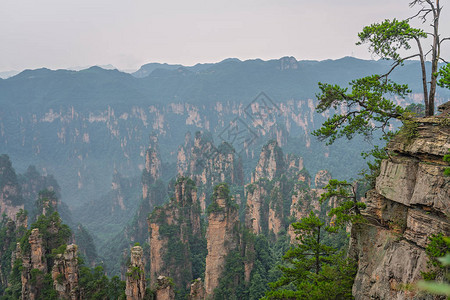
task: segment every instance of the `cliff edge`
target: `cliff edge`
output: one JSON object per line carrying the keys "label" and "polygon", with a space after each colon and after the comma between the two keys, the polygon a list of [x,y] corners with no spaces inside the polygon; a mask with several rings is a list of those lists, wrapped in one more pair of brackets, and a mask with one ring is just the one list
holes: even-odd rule
{"label": "cliff edge", "polygon": [[400,132],[387,146],[390,158],[382,161],[380,173],[376,180],[375,188],[369,191],[366,196],[367,209],[364,214],[369,222],[353,225],[350,253],[358,259],[358,270],[353,288],[353,294],[356,300],[369,299],[433,299],[433,297],[406,287],[422,279],[421,272],[426,271],[428,258],[425,251],[430,236],[437,233],[450,234],[450,223],[448,218],[450,211],[450,177],[444,175],[444,169],[449,165],[442,160],[450,147],[450,121],[448,117],[419,118],[407,132]]}

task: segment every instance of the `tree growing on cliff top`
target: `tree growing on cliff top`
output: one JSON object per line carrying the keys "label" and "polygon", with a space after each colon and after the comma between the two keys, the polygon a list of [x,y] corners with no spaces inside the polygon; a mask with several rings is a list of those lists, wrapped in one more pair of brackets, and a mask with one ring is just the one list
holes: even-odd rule
{"label": "tree growing on cliff top", "polygon": [[[406,85],[397,84],[388,78],[396,68],[403,65],[406,60],[416,58],[420,59],[421,67],[422,89],[426,116],[434,115],[436,88],[438,84],[443,87],[450,87],[450,69],[448,65],[439,71],[438,63],[445,60],[440,56],[442,44],[450,38],[441,38],[439,31],[439,24],[442,7],[439,0],[415,0],[409,3],[411,8],[418,7],[416,14],[406,20],[387,20],[364,27],[362,32],[358,33],[359,41],[357,45],[368,43],[369,51],[380,58],[392,61],[391,68],[383,74],[377,74],[354,80],[349,83],[349,88],[343,88],[339,86],[325,83],[319,83],[320,92],[317,96],[319,103],[317,108],[320,113],[332,108],[344,107],[342,114],[336,114],[326,120],[322,127],[313,133],[321,139],[327,139],[329,144],[333,143],[335,139],[344,136],[350,140],[355,134],[362,134],[369,138],[375,130],[380,130],[386,134],[392,119],[404,119],[405,110],[391,101],[385,96],[404,98],[410,91]],[[424,24],[431,25],[432,32],[426,32],[425,30],[411,27],[409,22],[413,19],[419,19]],[[427,38],[431,39],[431,45],[429,49],[423,50],[422,41]],[[431,73],[427,74],[426,66],[427,56],[431,56]],[[438,75],[443,78],[438,82]],[[415,44],[415,51],[411,48]]]}

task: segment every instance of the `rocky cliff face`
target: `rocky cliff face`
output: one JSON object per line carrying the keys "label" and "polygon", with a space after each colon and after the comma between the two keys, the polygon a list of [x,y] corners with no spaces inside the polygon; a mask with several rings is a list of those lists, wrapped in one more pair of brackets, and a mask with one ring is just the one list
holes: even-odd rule
{"label": "rocky cliff face", "polygon": [[41,215],[47,216],[48,215],[56,211],[57,211],[58,205],[59,205],[59,201],[54,191],[46,190],[44,190],[39,192],[37,203],[37,207],[38,211],[36,218]]}
{"label": "rocky cliff face", "polygon": [[[16,260],[22,261],[20,245],[21,244],[16,242],[20,239],[27,228],[28,217],[24,211],[20,211],[20,213],[16,215],[16,221],[12,220],[6,217],[0,221],[2,225],[0,229],[0,234],[2,235],[2,239],[0,242],[0,285],[5,288],[10,285],[9,281],[9,275],[14,266]],[[8,257],[10,257],[10,261],[8,261]]]}
{"label": "rocky cliff face", "polygon": [[148,220],[150,252],[150,282],[152,286],[156,285],[158,277],[162,275],[173,278],[175,286],[182,290],[187,290],[191,281],[199,276],[202,271],[199,265],[193,265],[193,261],[194,257],[201,255],[201,246],[204,241],[201,228],[201,211],[194,182],[186,177],[180,177],[177,181],[174,187],[174,196],[171,202],[161,207],[156,208]]}
{"label": "rocky cliff face", "polygon": [[359,261],[359,266],[353,289],[353,293],[356,299],[424,299],[424,296],[401,288],[402,285],[413,283],[421,279],[421,271],[426,271],[428,259],[425,250],[430,235],[439,233],[450,234],[450,223],[448,218],[450,203],[450,178],[442,175],[446,164],[442,159],[450,147],[450,129],[447,118],[427,118],[418,120],[417,136],[409,140],[399,135],[387,146],[391,157],[382,162],[380,174],[377,179],[375,188],[367,193],[366,203],[368,207],[365,212],[369,223],[354,226],[352,230],[351,251]]}
{"label": "rocky cliff face", "polygon": [[142,173],[141,181],[142,183],[142,201],[137,210],[135,218],[136,221],[131,226],[126,229],[126,236],[133,242],[144,242],[147,238],[148,227],[147,226],[147,217],[157,205],[162,205],[166,195],[166,188],[163,183],[159,180],[162,172],[161,165],[161,160],[157,140],[154,136],[150,136],[150,144],[146,152],[145,159],[145,167]]}
{"label": "rocky cliff face", "polygon": [[175,298],[175,294],[173,286],[173,284],[170,279],[164,276],[159,276],[157,279],[157,284],[155,294],[155,299],[158,300],[174,300]]}
{"label": "rocky cliff face", "polygon": [[206,235],[208,254],[206,258],[205,283],[205,289],[206,297],[211,297],[214,293],[214,289],[218,287],[220,278],[225,266],[225,259],[230,252],[237,249],[239,245],[239,228],[238,209],[231,199],[226,185],[218,185],[215,189],[212,203],[209,209],[208,224]]}
{"label": "rocky cliff face", "polygon": [[[23,199],[24,199],[25,209],[30,212],[34,210],[35,206],[35,202],[39,196],[39,192],[43,190],[53,191],[58,199],[60,199],[60,188],[55,178],[51,175],[43,175],[39,173],[35,166],[29,166],[24,174],[18,176],[20,186]],[[30,217],[33,219],[33,216]]]}
{"label": "rocky cliff face", "polygon": [[205,298],[205,290],[204,285],[201,279],[202,278],[199,278],[195,280],[191,285],[189,297],[188,299],[191,300],[204,300]]}
{"label": "rocky cliff face", "polygon": [[7,155],[2,154],[0,157],[0,214],[6,214],[9,219],[16,220],[16,215],[20,210],[24,208],[24,202],[21,193],[21,191],[17,176]]}
{"label": "rocky cliff face", "polygon": [[150,186],[155,183],[157,179],[161,178],[161,160],[160,153],[158,147],[158,143],[156,137],[152,136],[150,138],[150,144],[146,152],[145,157],[145,167],[143,171],[142,178],[142,196],[145,201],[151,201]]}
{"label": "rocky cliff face", "polygon": [[143,251],[142,247],[138,246],[134,246],[131,250],[131,256],[130,263],[127,270],[126,284],[126,288],[125,293],[128,300],[140,300],[144,299],[146,286],[145,271],[143,260]]}
{"label": "rocky cliff face", "polygon": [[65,299],[76,300],[80,299],[79,288],[78,284],[79,274],[78,265],[77,246],[74,244],[72,244],[67,246],[63,254],[57,254],[54,260],[54,264],[52,268],[52,273],[53,285],[58,294],[58,299]]}
{"label": "rocky cliff face", "polygon": [[[262,149],[258,163],[252,176],[252,183],[246,186],[247,200],[245,217],[246,227],[250,229],[255,234],[269,234],[277,237],[282,230],[286,229],[291,232],[293,228],[288,228],[288,216],[294,217],[297,220],[309,213],[310,209],[320,210],[318,199],[319,192],[311,188],[311,182],[309,174],[303,168],[303,161],[300,157],[290,154],[285,156],[276,141],[269,141]],[[316,176],[316,181],[325,181],[329,176],[326,171],[320,171]]]}
{"label": "rocky cliff face", "polygon": [[45,256],[45,249],[44,249],[42,237],[38,228],[32,230],[30,235],[28,241],[30,247],[29,252],[22,254],[22,265],[22,300],[30,299],[33,300],[38,298],[40,292],[39,288],[42,284],[42,274],[45,274],[47,271],[47,262]]}
{"label": "rocky cliff face", "polygon": [[213,186],[222,182],[226,182],[229,184],[242,184],[243,180],[242,162],[238,159],[232,146],[224,142],[217,147],[213,144],[212,134],[197,132],[192,142],[190,133],[186,135],[185,141],[184,145],[179,147],[177,158],[177,168],[179,176],[188,176],[193,179],[196,184],[199,188],[199,197],[202,209],[204,210],[208,204],[211,191]]}
{"label": "rocky cliff face", "polygon": [[[258,163],[252,176],[252,183],[246,186],[247,196],[246,217],[245,215],[246,227],[251,229],[254,234],[268,233],[271,232],[277,235],[280,231],[284,224],[283,215],[283,196],[281,190],[285,188],[284,184],[280,180],[282,174],[287,173],[286,160],[281,149],[276,141],[269,141],[262,149]],[[298,167],[299,163],[294,161],[291,166],[294,168]]]}
{"label": "rocky cliff face", "polygon": [[281,176],[285,170],[286,165],[283,153],[281,149],[276,141],[271,141],[262,148],[259,160],[256,167],[252,177],[252,182],[256,182],[263,178],[267,179],[269,181]]}

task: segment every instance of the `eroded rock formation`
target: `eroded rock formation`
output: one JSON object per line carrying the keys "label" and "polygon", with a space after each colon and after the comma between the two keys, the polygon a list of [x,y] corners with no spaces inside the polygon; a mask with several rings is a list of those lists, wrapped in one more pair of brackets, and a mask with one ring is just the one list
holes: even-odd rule
{"label": "eroded rock formation", "polygon": [[[254,234],[268,234],[277,237],[282,230],[286,229],[290,231],[290,235],[295,236],[291,228],[287,228],[288,223],[287,218],[291,216],[298,220],[306,214],[308,214],[311,209],[320,210],[318,198],[320,191],[311,189],[311,182],[309,174],[303,168],[303,161],[300,157],[290,154],[285,156],[276,141],[270,141],[262,149],[255,171],[252,176],[252,183],[246,186],[247,200],[245,219],[246,225]],[[326,171],[320,171],[315,178],[318,183],[327,181],[330,177]]]}
{"label": "eroded rock formation", "polygon": [[276,141],[271,141],[263,147],[261,152],[260,157],[252,177],[252,182],[256,182],[264,178],[270,181],[276,178],[281,176],[285,170],[285,162],[283,153],[281,149]]}
{"label": "eroded rock formation", "polygon": [[205,292],[204,285],[201,279],[202,278],[199,278],[195,280],[194,281],[191,285],[190,289],[189,300],[204,300],[205,298]]}
{"label": "eroded rock formation", "polygon": [[418,120],[417,136],[409,140],[401,135],[396,136],[388,146],[390,157],[382,162],[380,174],[376,180],[375,188],[367,193],[366,203],[368,207],[365,211],[366,217],[370,222],[366,224],[359,224],[352,229],[351,251],[359,261],[358,271],[353,288],[353,293],[356,299],[423,299],[424,296],[400,287],[422,280],[421,271],[426,271],[428,259],[425,250],[430,235],[439,233],[450,234],[450,223],[447,217],[450,210],[450,178],[443,175],[446,163],[441,160],[450,147],[450,127],[444,123],[445,118],[425,118]]}
{"label": "eroded rock formation", "polygon": [[191,135],[187,133],[184,145],[179,147],[177,158],[177,168],[179,176],[188,176],[193,179],[196,185],[199,189],[199,194],[198,196],[203,212],[209,203],[210,194],[214,185],[224,182],[231,184],[243,184],[243,179],[242,162],[237,156],[232,146],[227,143],[222,143],[216,147],[214,144],[211,134],[206,132],[205,133],[197,132],[192,142]]}
{"label": "eroded rock formation", "polygon": [[205,289],[206,297],[213,297],[214,289],[218,287],[220,278],[225,266],[225,259],[230,252],[237,249],[239,245],[239,227],[238,210],[236,205],[230,197],[228,189],[226,185],[222,184],[215,187],[213,198],[213,202],[209,208],[208,221],[208,225],[206,234],[208,254],[206,258],[205,283]]}
{"label": "eroded rock formation", "polygon": [[131,247],[131,254],[130,265],[128,266],[126,280],[126,288],[125,293],[128,300],[140,300],[144,299],[146,287],[145,270],[143,260],[143,251],[142,247],[138,246]]}
{"label": "eroded rock formation", "polygon": [[162,169],[161,168],[161,159],[157,141],[156,137],[150,136],[150,144],[146,152],[145,157],[145,168],[142,175],[142,196],[145,201],[151,201],[152,196],[150,186],[156,182],[156,180],[160,178]]}
{"label": "eroded rock formation", "polygon": [[24,209],[24,205],[22,196],[20,186],[18,182],[17,176],[12,166],[12,164],[8,156],[3,153],[0,157],[0,215],[5,214],[9,219],[14,220],[16,219],[16,214],[22,209]]}
{"label": "eroded rock formation", "polygon": [[159,276],[157,279],[157,284],[155,294],[155,299],[158,300],[174,300],[175,298],[175,294],[174,290],[173,283],[170,278],[163,276]]}
{"label": "eroded rock formation", "polygon": [[193,267],[192,260],[194,255],[199,255],[199,253],[193,253],[192,247],[199,252],[203,241],[201,226],[201,211],[194,182],[190,179],[185,177],[180,177],[177,181],[174,187],[174,196],[171,202],[161,207],[156,208],[149,218],[148,223],[150,236],[149,240],[150,248],[150,282],[153,287],[157,282],[157,278],[161,275],[173,278],[175,286],[181,289],[189,289],[189,285],[192,280],[200,275],[199,265]]}
{"label": "eroded rock formation", "polygon": [[39,288],[42,283],[42,275],[47,272],[47,262],[45,256],[45,250],[43,246],[43,240],[38,228],[32,230],[28,240],[29,245],[29,249],[22,255],[22,275],[21,279],[22,283],[22,299],[25,300],[31,299],[32,300],[37,299],[40,291]]}
{"label": "eroded rock formation", "polygon": [[52,276],[54,289],[57,291],[59,299],[65,299],[76,300],[80,299],[79,289],[78,282],[79,276],[77,251],[77,247],[74,243],[70,245],[68,245],[63,254],[57,254],[54,260],[54,264],[52,268]]}

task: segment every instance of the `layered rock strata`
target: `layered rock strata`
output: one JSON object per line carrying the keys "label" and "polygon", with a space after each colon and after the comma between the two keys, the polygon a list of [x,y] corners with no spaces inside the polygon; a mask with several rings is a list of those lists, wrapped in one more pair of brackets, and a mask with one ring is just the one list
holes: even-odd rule
{"label": "layered rock strata", "polygon": [[430,236],[440,233],[450,235],[450,223],[448,217],[450,210],[450,178],[443,175],[446,164],[442,159],[450,147],[450,130],[448,118],[434,118],[417,119],[417,134],[410,140],[401,134],[397,135],[387,147],[391,157],[382,162],[380,174],[376,180],[375,188],[367,193],[365,216],[369,222],[352,227],[351,252],[358,260],[358,270],[353,288],[353,293],[356,299],[426,299],[424,295],[401,287],[414,283],[422,279],[421,272],[426,271],[428,258],[425,251]]}

